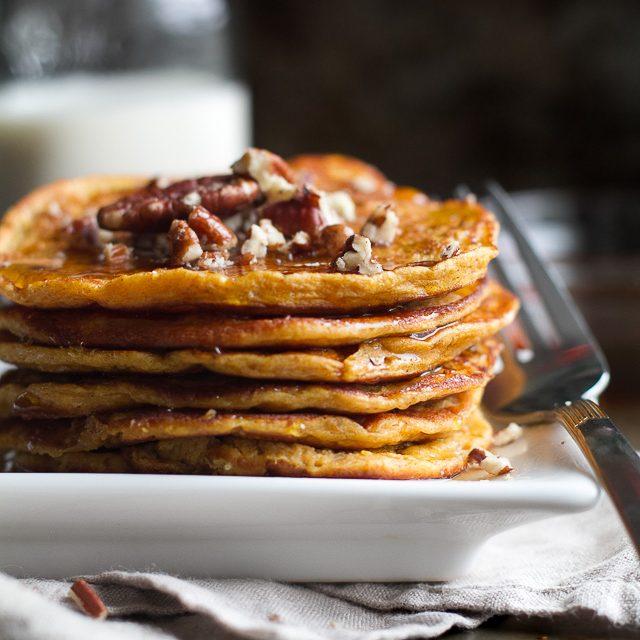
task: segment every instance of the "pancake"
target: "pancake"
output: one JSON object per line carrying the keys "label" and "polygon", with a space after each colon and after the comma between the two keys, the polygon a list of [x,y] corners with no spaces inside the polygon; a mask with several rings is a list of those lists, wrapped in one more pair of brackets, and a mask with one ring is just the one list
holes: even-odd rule
{"label": "pancake", "polygon": [[348,478],[420,479],[452,477],[466,468],[469,453],[475,448],[485,448],[490,445],[492,432],[489,424],[477,410],[468,420],[467,428],[452,432],[423,443],[382,448],[377,450],[337,451],[304,445],[229,437],[223,438],[185,438],[124,447],[113,451],[67,453],[57,457],[19,452],[14,457],[15,468],[23,470],[54,472],[207,474],[205,475],[298,476]]}
{"label": "pancake", "polygon": [[365,315],[334,317],[288,316],[255,318],[201,311],[197,313],[165,314],[140,312],[131,313],[101,309],[86,309],[79,313],[75,310],[53,309],[41,310],[17,305],[0,308],[0,328],[26,340],[45,345],[138,349],[203,349],[228,348],[236,349],[278,347],[327,347],[357,344],[374,338],[430,331],[461,319],[476,309],[489,292],[489,283],[485,280],[451,293],[419,302],[408,304],[390,311]]}
{"label": "pancake", "polygon": [[280,352],[179,350],[157,352],[128,350],[101,350],[82,347],[49,347],[19,342],[10,335],[0,333],[0,359],[19,366],[46,372],[82,372],[176,374],[210,371],[214,373],[251,378],[339,382],[372,382],[412,376],[446,362],[473,344],[494,334],[512,321],[518,307],[517,298],[493,283],[490,294],[478,309],[461,320],[427,333],[373,340],[352,348]]}
{"label": "pancake", "polygon": [[259,383],[252,380],[211,376],[154,377],[64,377],[58,380],[51,378],[25,385],[13,402],[13,413],[24,418],[55,418],[84,416],[102,412],[118,411],[146,405],[176,409],[188,408],[239,411],[258,410],[270,412],[286,412],[318,409],[328,413],[364,413],[369,414],[407,408],[413,405],[484,386],[491,379],[500,347],[499,343],[491,339],[480,345],[472,347],[436,369],[404,381],[371,384],[270,382]]}
{"label": "pancake", "polygon": [[[174,309],[180,305],[299,313],[314,310],[350,311],[369,308],[391,307],[404,302],[435,296],[464,287],[484,277],[488,263],[497,253],[496,244],[498,225],[493,215],[474,201],[433,202],[423,196],[415,197],[406,191],[393,192],[384,200],[391,203],[400,220],[400,234],[390,246],[374,246],[373,256],[382,266],[383,272],[370,276],[336,271],[332,265],[334,256],[311,255],[288,258],[279,255],[268,255],[265,260],[249,265],[239,253],[231,255],[228,265],[214,271],[162,267],[139,259],[134,265],[115,266],[102,263],[92,254],[72,251],[61,230],[68,222],[137,190],[147,182],[139,178],[116,176],[91,176],[51,184],[32,192],[8,211],[0,225],[0,292],[17,304],[46,308],[74,308],[95,305],[113,309]],[[315,176],[324,174],[335,176],[337,164],[343,163],[343,183],[349,186],[362,175],[361,168],[350,159],[330,156],[324,168],[322,158],[314,158],[312,170]],[[380,202],[375,193],[356,202],[356,220],[350,224],[357,232]],[[295,163],[298,172],[304,171],[306,160]],[[451,245],[456,245],[456,253],[448,258]]]}
{"label": "pancake", "polygon": [[416,405],[407,410],[370,415],[350,416],[308,413],[288,414],[222,413],[211,411],[145,409],[66,420],[10,420],[0,424],[0,450],[11,450],[56,456],[68,453],[118,447],[152,441],[191,437],[214,436],[232,436],[298,443],[333,449],[370,449],[410,442],[419,442],[463,427],[464,422],[477,407],[481,399],[482,389],[453,395],[441,400]]}

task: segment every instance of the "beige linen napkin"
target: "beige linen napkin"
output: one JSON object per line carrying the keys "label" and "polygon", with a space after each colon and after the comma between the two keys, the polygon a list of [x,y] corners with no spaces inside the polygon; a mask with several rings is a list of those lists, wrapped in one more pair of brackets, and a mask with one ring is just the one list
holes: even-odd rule
{"label": "beige linen napkin", "polygon": [[110,572],[88,578],[109,608],[110,619],[97,622],[77,612],[66,596],[71,582],[30,579],[19,581],[0,574],[0,637],[4,640],[87,640],[183,638],[248,638],[282,640],[394,640],[435,637],[453,628],[471,629],[496,615],[543,618],[569,624],[573,633],[640,634],[640,565],[607,498],[588,513],[553,518],[512,530],[494,538],[484,548],[471,574],[448,583],[366,584],[317,584],[295,585],[262,580],[198,580],[153,573]]}

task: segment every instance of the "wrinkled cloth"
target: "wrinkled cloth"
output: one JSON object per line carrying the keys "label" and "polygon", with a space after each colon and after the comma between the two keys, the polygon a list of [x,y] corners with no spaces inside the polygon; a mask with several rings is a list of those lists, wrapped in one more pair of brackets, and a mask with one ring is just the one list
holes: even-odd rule
{"label": "wrinkled cloth", "polygon": [[503,533],[486,544],[470,575],[445,583],[343,584],[289,584],[263,580],[226,579],[216,580],[187,579],[161,574],[114,571],[87,577],[110,610],[108,620],[96,621],[79,612],[67,597],[71,582],[33,579],[17,580],[0,573],[0,638],[7,640],[98,640],[244,638],[279,640],[398,640],[436,637],[451,629],[473,629],[496,615],[551,620],[568,625],[573,633],[640,634],[640,564],[609,501],[604,497],[594,509],[585,513],[552,518]]}

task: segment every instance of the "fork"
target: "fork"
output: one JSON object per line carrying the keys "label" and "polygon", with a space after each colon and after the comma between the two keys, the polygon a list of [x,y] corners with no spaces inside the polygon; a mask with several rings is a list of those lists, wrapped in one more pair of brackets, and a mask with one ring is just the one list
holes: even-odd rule
{"label": "fork", "polygon": [[491,417],[498,421],[516,421],[523,424],[557,421],[563,424],[585,456],[594,472],[612,499],[636,549],[640,554],[640,458],[612,420],[597,403],[598,396],[609,383],[608,365],[600,348],[566,289],[551,266],[544,266],[527,238],[523,222],[508,194],[496,182],[487,184],[483,204],[495,214],[502,225],[501,253],[491,266],[495,277],[520,297],[522,307],[515,329],[516,335],[507,333],[506,341],[524,376],[519,392],[507,391],[500,384],[492,385],[484,403]]}

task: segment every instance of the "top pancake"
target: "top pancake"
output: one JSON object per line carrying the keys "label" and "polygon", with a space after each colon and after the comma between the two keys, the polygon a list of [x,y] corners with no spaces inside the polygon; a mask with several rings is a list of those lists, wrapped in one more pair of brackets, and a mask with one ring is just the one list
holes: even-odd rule
{"label": "top pancake", "polygon": [[[432,202],[413,190],[391,189],[379,174],[359,161],[341,156],[302,157],[291,164],[298,173],[312,178],[319,187],[349,190],[357,206],[357,221],[351,225],[357,231],[378,203],[391,202],[400,219],[400,234],[390,246],[374,246],[373,254],[385,271],[372,276],[334,271],[330,258],[304,257],[292,259],[269,255],[264,261],[247,265],[236,255],[231,265],[216,271],[200,271],[183,268],[161,268],[138,261],[133,268],[106,266],[90,255],[70,251],[60,232],[60,225],[132,192],[147,183],[145,179],[123,176],[95,176],[59,182],[40,188],[23,199],[8,212],[0,226],[0,292],[21,305],[48,308],[71,308],[95,305],[116,309],[160,308],[177,310],[195,306],[296,313],[314,310],[345,312],[368,308],[388,307],[411,300],[422,299],[464,287],[483,277],[490,260],[496,255],[497,222],[491,214],[472,201]],[[459,243],[459,254],[443,259],[443,251],[453,242]],[[363,191],[362,180],[371,183]]]}

